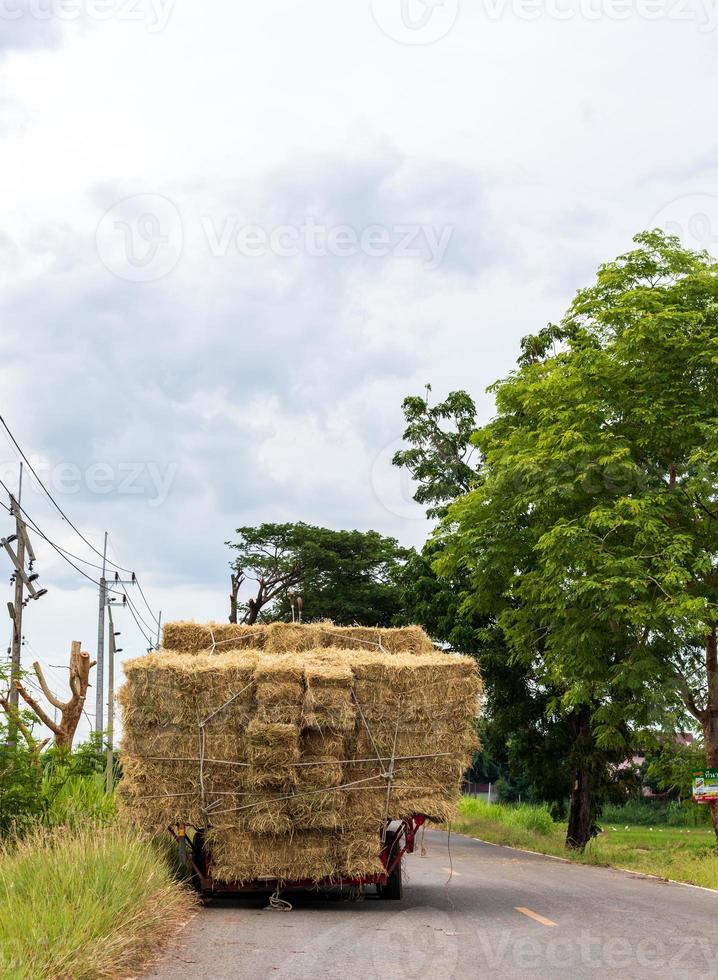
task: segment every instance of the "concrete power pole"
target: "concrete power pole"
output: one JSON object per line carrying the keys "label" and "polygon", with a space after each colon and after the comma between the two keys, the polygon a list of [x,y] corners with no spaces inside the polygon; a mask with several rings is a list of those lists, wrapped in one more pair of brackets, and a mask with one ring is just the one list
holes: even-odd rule
{"label": "concrete power pole", "polygon": [[11,665],[11,682],[9,700],[13,708],[18,709],[19,694],[15,684],[21,677],[22,620],[23,614],[24,592],[24,577],[16,570],[25,568],[25,538],[19,502],[21,487],[21,482],[17,501],[11,496],[11,511],[16,520],[17,560],[15,578],[15,590],[13,610],[13,631]]}
{"label": "concrete power pole", "polygon": [[105,609],[107,602],[106,573],[106,564],[108,533],[105,531],[104,540],[102,573],[99,585],[99,604],[98,623],[96,687],[95,728],[96,733],[101,733],[103,729],[104,677],[104,623]]}
{"label": "concrete power pole", "polygon": [[112,604],[108,604],[109,634],[108,667],[107,738],[107,761],[106,784],[108,793],[112,791],[114,780],[114,684],[115,654],[121,652],[121,648],[117,648],[115,636],[120,635],[115,631],[112,613]]}

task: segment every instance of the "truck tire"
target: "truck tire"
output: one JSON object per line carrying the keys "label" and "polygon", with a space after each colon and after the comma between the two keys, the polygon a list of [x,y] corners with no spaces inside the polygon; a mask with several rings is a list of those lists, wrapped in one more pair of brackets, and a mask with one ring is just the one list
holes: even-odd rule
{"label": "truck tire", "polygon": [[[379,897],[384,900],[401,900],[403,897],[403,880],[402,869],[403,859],[400,859],[392,871],[388,876],[386,884],[378,886]],[[387,842],[390,852],[399,835],[395,833],[391,835],[387,835]]]}

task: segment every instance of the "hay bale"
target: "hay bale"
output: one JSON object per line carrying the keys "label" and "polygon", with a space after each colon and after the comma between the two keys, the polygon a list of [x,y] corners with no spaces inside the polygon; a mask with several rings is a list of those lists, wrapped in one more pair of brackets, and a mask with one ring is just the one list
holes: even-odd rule
{"label": "hay bale", "polygon": [[[127,683],[119,694],[124,717],[122,807],[132,818],[153,831],[181,822],[207,829],[215,877],[235,882],[264,877],[319,880],[379,873],[380,834],[385,818],[396,819],[420,813],[436,821],[454,817],[460,779],[477,745],[473,724],[480,687],[473,660],[434,651],[422,630],[371,631],[364,628],[335,629],[331,624],[279,624],[258,628],[168,623],[166,638],[175,647],[126,664]],[[227,639],[229,649],[207,650],[208,638]],[[390,791],[385,777],[393,754],[394,766]]]}
{"label": "hay bale", "polygon": [[305,693],[303,671],[293,658],[283,658],[279,657],[275,660],[264,659],[257,667],[254,673],[258,714],[259,720],[269,723],[290,724],[298,727],[301,723],[302,709]]}
{"label": "hay bale", "polygon": [[242,649],[263,649],[267,635],[267,626],[209,622],[205,624],[200,624],[193,621],[167,622],[163,628],[162,649],[177,653],[192,654],[213,651],[219,653],[224,653]]}
{"label": "hay bale", "polygon": [[268,838],[257,837],[237,827],[219,830],[211,829],[207,838],[213,857],[213,871],[218,880],[241,883],[247,883],[264,878],[281,882],[303,880],[322,882],[331,878],[335,869],[333,839],[324,833],[309,832],[299,833],[285,839],[280,837]]}
{"label": "hay bale", "polygon": [[275,654],[302,652],[324,646],[355,650],[382,650],[387,653],[431,653],[434,649],[432,641],[418,625],[388,629],[376,627],[346,627],[336,626],[328,620],[303,624],[281,623],[247,625],[211,622],[206,624],[200,624],[193,621],[168,622],[163,628],[163,649],[179,653],[228,652],[249,648],[262,649]]}
{"label": "hay bale", "polygon": [[334,733],[349,732],[355,728],[357,714],[352,692],[354,680],[353,672],[346,664],[323,662],[315,665],[307,665],[304,672],[306,688],[302,712],[303,728],[313,728]]}

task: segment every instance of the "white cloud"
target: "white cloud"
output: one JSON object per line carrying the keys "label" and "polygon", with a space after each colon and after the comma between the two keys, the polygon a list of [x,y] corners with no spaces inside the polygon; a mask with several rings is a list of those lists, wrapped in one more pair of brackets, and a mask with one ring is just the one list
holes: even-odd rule
{"label": "white cloud", "polygon": [[[177,0],[163,29],[154,31],[149,20],[83,18],[77,22],[26,20],[4,27],[0,47],[0,221],[1,409],[27,450],[43,459],[54,480],[61,465],[81,474],[73,492],[58,491],[62,505],[97,544],[108,527],[120,561],[142,573],[149,598],[167,617],[227,615],[227,540],[237,526],[262,520],[305,520],[337,527],[371,527],[419,545],[426,531],[388,452],[402,432],[401,400],[431,380],[437,397],[456,386],[471,390],[485,419],[493,409],[484,387],[512,368],[520,336],[560,317],[575,290],[658,215],[700,235],[714,236],[715,153],[709,119],[715,66],[709,7],[693,6],[694,19],[631,17],[616,21],[607,0],[589,21],[577,1],[574,16],[562,22],[546,4],[529,20],[515,4],[463,3],[447,36],[428,45],[400,44],[377,27],[369,3],[216,0],[204,8]],[[95,599],[90,585],[45,547],[38,566],[51,593],[28,611],[26,636],[43,655],[61,660],[75,637],[94,650]],[[251,259],[234,244],[248,226],[257,226],[270,239],[280,226],[297,230],[303,246],[288,257],[271,250]],[[27,507],[47,532],[86,557],[91,554],[27,482]],[[343,258],[334,247],[314,255],[302,230],[310,219],[335,236],[348,227],[360,244]],[[377,226],[388,241],[386,256],[368,254],[361,237]],[[407,226],[423,233],[418,256],[402,256],[399,242]],[[443,259],[432,267],[426,228],[447,243]],[[120,492],[121,476],[135,464],[142,493]],[[144,649],[139,632],[128,622],[125,655]],[[97,473],[107,476],[112,493],[97,492]],[[9,446],[0,453],[0,463],[17,463]],[[156,489],[171,474],[167,497]]]}

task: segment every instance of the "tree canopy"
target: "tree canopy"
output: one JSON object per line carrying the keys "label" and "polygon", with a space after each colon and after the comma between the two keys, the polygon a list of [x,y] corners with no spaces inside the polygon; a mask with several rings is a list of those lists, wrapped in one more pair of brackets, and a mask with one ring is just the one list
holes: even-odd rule
{"label": "tree canopy", "polygon": [[[678,699],[704,729],[708,764],[718,764],[718,671],[715,629],[718,609],[718,269],[707,254],[684,250],[677,238],[650,231],[636,237],[636,249],[599,269],[596,284],[579,292],[561,324],[525,341],[519,368],[494,387],[498,415],[472,438],[482,457],[481,479],[451,506],[441,532],[444,543],[437,567],[446,576],[460,572],[470,579],[463,607],[496,616],[514,660],[531,666],[544,685],[558,692],[552,708],[582,717],[581,737],[600,751],[628,749],[628,724],[649,725],[660,708]],[[587,786],[584,803],[587,807],[593,787]]]}
{"label": "tree canopy", "polygon": [[[253,623],[259,618],[291,620],[290,592],[302,598],[303,618],[307,620],[330,619],[338,625],[390,625],[401,609],[401,590],[399,579],[403,565],[411,554],[395,540],[373,531],[344,530],[340,531],[299,523],[265,525],[237,528],[237,541],[227,543],[235,552],[233,568],[234,621]],[[242,607],[237,599],[244,583],[253,583],[253,594]]]}

